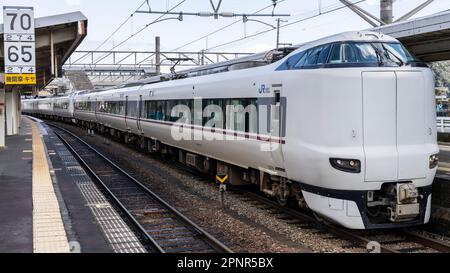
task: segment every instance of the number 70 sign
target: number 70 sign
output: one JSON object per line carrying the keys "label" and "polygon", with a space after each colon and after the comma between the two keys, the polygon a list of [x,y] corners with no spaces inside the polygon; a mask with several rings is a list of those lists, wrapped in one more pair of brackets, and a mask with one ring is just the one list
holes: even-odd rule
{"label": "number 70 sign", "polygon": [[36,69],[35,46],[35,35],[34,12],[33,7],[9,7],[5,6],[3,14],[4,22],[4,45],[5,67],[5,85],[25,85],[36,84]]}

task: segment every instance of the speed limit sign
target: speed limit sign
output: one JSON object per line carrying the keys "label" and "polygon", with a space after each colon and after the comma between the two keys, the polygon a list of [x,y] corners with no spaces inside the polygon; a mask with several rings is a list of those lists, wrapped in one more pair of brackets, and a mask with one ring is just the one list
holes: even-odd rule
{"label": "speed limit sign", "polygon": [[5,85],[31,85],[36,84],[36,71],[35,48],[35,35],[34,12],[33,7],[9,7],[5,6],[3,15],[4,21],[4,45],[5,67]]}

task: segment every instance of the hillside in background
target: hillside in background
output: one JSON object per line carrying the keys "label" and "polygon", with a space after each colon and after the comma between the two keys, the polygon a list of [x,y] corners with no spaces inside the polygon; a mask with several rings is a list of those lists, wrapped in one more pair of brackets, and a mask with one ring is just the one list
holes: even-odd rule
{"label": "hillside in background", "polygon": [[447,62],[437,62],[432,64],[431,67],[433,70],[436,77],[436,87],[446,87],[450,88],[450,61],[445,61]]}

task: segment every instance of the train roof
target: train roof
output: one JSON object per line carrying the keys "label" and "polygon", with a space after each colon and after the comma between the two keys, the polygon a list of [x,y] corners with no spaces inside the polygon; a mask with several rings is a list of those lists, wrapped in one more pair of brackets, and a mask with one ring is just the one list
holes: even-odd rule
{"label": "train roof", "polygon": [[384,34],[380,32],[368,31],[349,31],[330,36],[313,41],[295,45],[290,47],[285,47],[264,52],[240,58],[200,67],[181,71],[176,73],[165,74],[148,78],[143,80],[106,88],[100,89],[79,91],[66,96],[81,95],[88,95],[101,92],[105,92],[119,89],[123,89],[180,79],[189,78],[232,71],[268,65],[280,61],[291,54],[321,45],[337,42],[349,41],[398,42],[395,38]]}
{"label": "train roof", "polygon": [[345,32],[337,34],[323,38],[313,41],[301,44],[296,46],[298,50],[296,51],[300,51],[322,45],[327,44],[338,42],[352,41],[355,42],[361,41],[362,42],[366,41],[377,42],[399,42],[398,40],[390,36],[384,34],[380,32],[368,31],[348,31],[350,32]]}

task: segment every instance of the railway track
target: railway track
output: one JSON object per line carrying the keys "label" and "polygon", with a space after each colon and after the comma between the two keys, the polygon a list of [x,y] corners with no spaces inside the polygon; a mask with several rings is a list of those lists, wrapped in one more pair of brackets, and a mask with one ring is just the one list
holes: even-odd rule
{"label": "railway track", "polygon": [[[354,247],[359,248],[366,249],[369,243],[378,242],[382,253],[405,253],[428,252],[435,252],[450,253],[450,246],[444,242],[422,235],[415,231],[402,229],[398,230],[368,231],[358,231],[350,230],[325,222],[320,222],[316,219],[308,214],[301,211],[286,207],[281,206],[276,202],[266,197],[254,192],[237,188],[233,188],[232,193],[240,195],[242,201],[248,202],[252,205],[269,211],[282,221],[286,221],[290,224],[296,225],[304,229],[308,229],[317,230],[317,233],[329,238],[339,238],[349,242],[348,248]],[[185,166],[160,157],[164,163],[169,164],[198,177],[205,181],[210,178],[205,175]],[[65,129],[61,129],[75,137],[80,139]]]}
{"label": "railway track", "polygon": [[287,207],[280,206],[279,204],[257,193],[246,190],[235,189],[236,193],[241,196],[241,200],[252,203],[252,205],[259,207],[266,210],[270,210],[270,213],[277,215],[277,218],[305,229],[313,229],[318,231],[316,233],[324,235],[330,238],[340,238],[350,242],[347,247],[351,247],[366,248],[369,244],[374,246],[374,243],[379,243],[381,253],[406,253],[435,252],[450,253],[450,245],[442,241],[431,238],[420,234],[415,231],[402,229],[398,230],[374,231],[357,231],[345,229],[326,222],[319,222],[313,217],[300,211]]}
{"label": "railway track", "polygon": [[140,233],[146,242],[150,251],[158,253],[233,253],[228,247],[185,216],[114,163],[76,135],[65,129],[50,123],[47,123],[53,127],[55,133],[108,195],[111,199]]}

